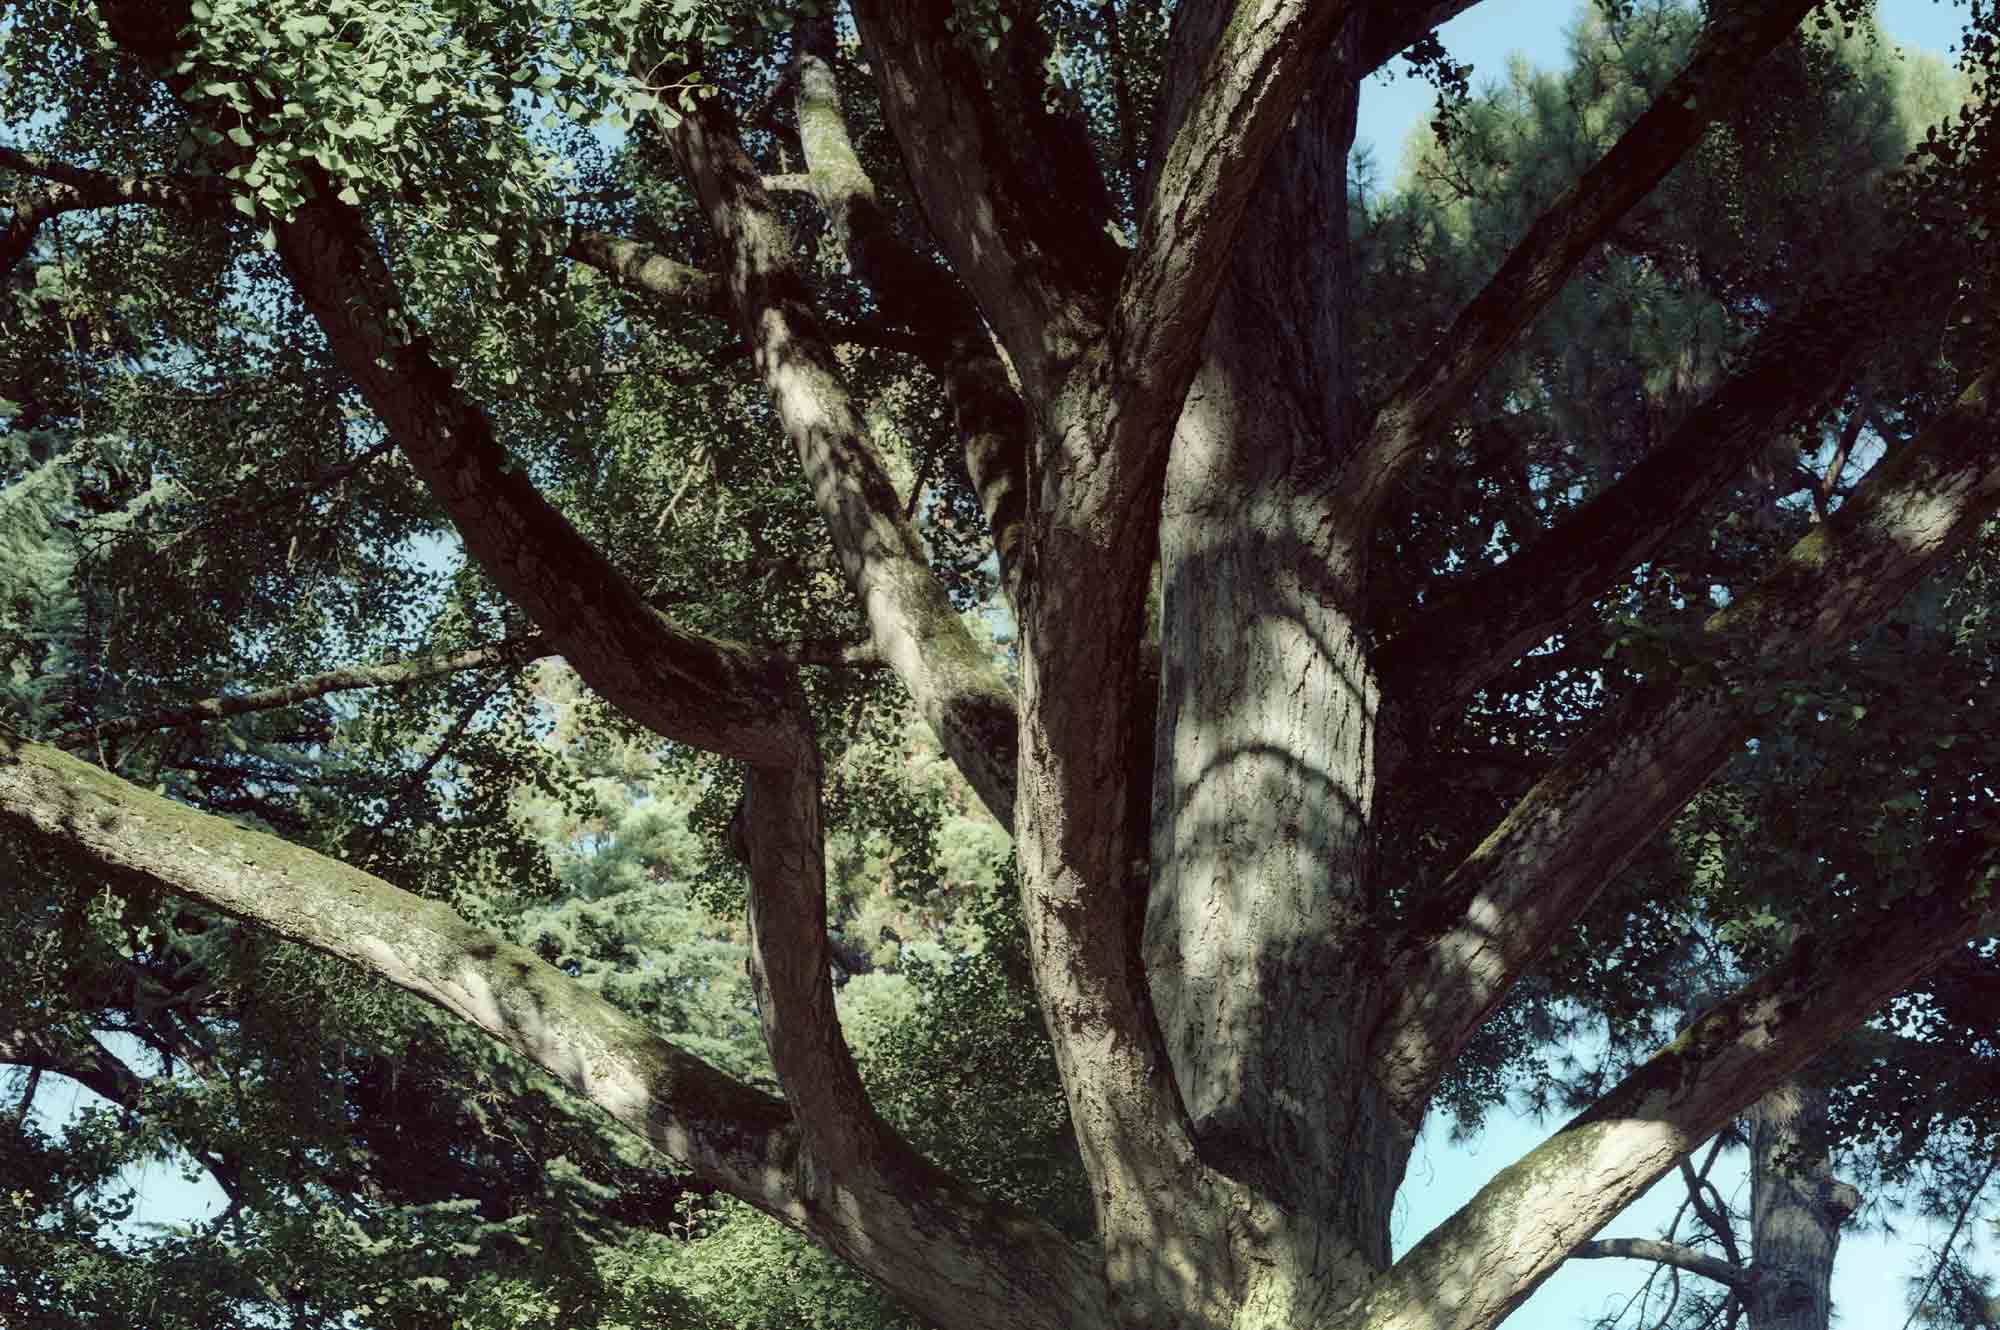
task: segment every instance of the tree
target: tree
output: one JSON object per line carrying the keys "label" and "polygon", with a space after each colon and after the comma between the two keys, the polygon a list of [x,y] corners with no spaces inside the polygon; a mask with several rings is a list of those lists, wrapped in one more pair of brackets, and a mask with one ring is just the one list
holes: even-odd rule
{"label": "tree", "polygon": [[[1466,4],[1109,6],[851,5],[856,44],[824,13],[690,7],[106,4],[17,6],[7,85],[23,145],[0,159],[22,181],[3,252],[30,276],[16,305],[65,337],[19,353],[44,424],[80,442],[98,399],[206,355],[327,423],[296,481],[363,507],[350,583],[438,511],[490,585],[460,591],[468,623],[539,633],[605,703],[665,741],[737,764],[755,1007],[782,1099],[731,1076],[450,906],[448,837],[370,843],[268,793],[284,766],[226,773],[265,831],[156,795],[36,740],[105,723],[96,706],[149,686],[174,704],[243,646],[203,603],[145,676],[82,666],[56,725],[42,689],[0,768],[0,808],[16,858],[198,903],[381,976],[493,1037],[715,1189],[802,1231],[923,1319],[946,1325],[1490,1327],[1676,1160],[1985,928],[1995,849],[1983,802],[1915,842],[1938,889],[1916,896],[1875,878],[1829,892],[1813,927],[1393,1264],[1387,1219],[1418,1125],[1503,1007],[1626,865],[1755,732],[1796,674],[1882,620],[2000,504],[1987,312],[1988,126],[1979,103],[1878,194],[1884,242],[1852,272],[1798,273],[1708,390],[1561,493],[1526,443],[1512,558],[1427,562],[1418,478],[1506,460],[1505,413],[1473,410],[1493,368],[1686,156],[1718,145],[1750,153],[1772,115],[1755,90],[1772,52],[1811,49],[1810,2],[1715,6],[1675,72],[1641,82],[1604,152],[1525,223],[1476,295],[1448,315],[1368,325],[1349,220],[1348,155],[1358,81],[1410,48],[1447,84],[1455,70],[1426,34]],[[836,1019],[827,927],[822,744],[844,693],[823,642],[860,632],[1013,843],[1027,958],[1091,1203],[1083,1239],[940,1168],[879,1112]],[[1892,362],[1917,329],[1931,332],[1907,441],[1712,615],[1679,630],[1648,617],[1618,670],[1572,671],[1547,771],[1448,865],[1426,865],[1407,827],[1488,688],[1537,644],[1598,631],[1595,610],[1843,393],[1858,361]],[[664,458],[627,469],[644,403],[745,354],[762,402],[713,379],[708,396],[789,442],[790,492],[765,479],[737,558],[646,553],[646,526],[618,485],[653,486]],[[930,512],[883,458],[899,422],[864,412],[865,345],[920,355],[958,449]],[[138,205],[137,271],[215,296],[155,314],[97,236],[73,265],[63,221]],[[1018,630],[1009,672],[960,616],[980,559],[956,560],[975,498]],[[595,161],[579,123],[609,103],[640,122],[613,170],[570,187],[527,123],[546,92],[557,145]],[[212,591],[315,643],[328,627],[258,565]],[[145,440],[91,472],[109,511],[185,479]],[[130,633],[84,601],[81,626],[44,614],[38,650],[101,662]],[[879,114],[902,174],[857,150],[848,104]],[[756,473],[771,454],[695,430],[678,444]],[[645,384],[589,393],[632,346]],[[431,750],[452,748],[486,703],[466,701]],[[568,264],[603,272],[639,295],[622,307]],[[138,580],[144,540],[102,566]],[[847,270],[814,261],[822,224]],[[357,463],[392,441],[395,475]],[[189,456],[245,459],[242,439]],[[63,301],[79,265],[92,298]]]}
{"label": "tree", "polygon": [[[1543,1029],[1602,1052],[1556,1077],[1540,1070],[1528,1087],[1538,1107],[1579,1110],[1817,919],[1830,884],[1923,870],[1913,829],[1940,826],[1967,772],[1990,770],[1991,754],[1966,734],[1967,713],[1911,705],[1910,677],[1976,706],[1991,681],[1977,554],[1897,610],[1892,627],[1793,677],[1765,727],[1587,917],[1588,945],[1558,944],[1529,1000]],[[1623,470],[1664,432],[1804,274],[1854,273],[1882,241],[1873,187],[1957,101],[1943,67],[1897,54],[1877,33],[1858,33],[1820,49],[1772,57],[1759,77],[1785,104],[1738,144],[1710,143],[1647,202],[1488,379],[1470,423],[1531,442],[1471,467],[1474,488],[1522,452],[1544,467]],[[1874,1215],[1888,1212],[1918,1174],[1960,1180],[1920,1199],[1949,1225],[1972,1207],[1966,1188],[1987,1166],[1979,1006],[1959,996],[1985,967],[1970,954],[1897,999],[1907,1040],[1878,1028],[1768,1091],[1732,1128],[1679,1162],[1689,1193],[1663,1234],[1618,1234],[1580,1246],[1576,1255],[1661,1262],[1603,1324],[1826,1328],[1840,1231],[1867,1197]],[[1459,304],[1553,191],[1550,164],[1588,161],[1592,139],[1648,71],[1672,67],[1692,37],[1693,15],[1662,8],[1575,30],[1568,70],[1554,75],[1513,68],[1506,83],[1454,110],[1447,140],[1419,145],[1396,192],[1372,204],[1364,251],[1405,267],[1394,291],[1434,286],[1443,305]],[[1754,463],[1750,485],[1714,517],[1744,549],[1706,538],[1670,544],[1644,571],[1657,588],[1639,619],[1670,623],[1674,588],[1700,588],[1725,601],[1744,585],[1744,572],[1837,508],[1854,450],[1891,446],[1899,401],[1924,379],[1876,358],[1853,365],[1819,437],[1807,436]],[[1521,520],[1503,471],[1485,494],[1461,498],[1468,476],[1458,471],[1426,482],[1417,548],[1434,564],[1476,542],[1508,542]],[[1490,719],[1451,746],[1544,770],[1522,729],[1545,724],[1546,705]],[[1710,1178],[1724,1143],[1747,1147],[1748,1201],[1740,1215]],[[1510,671],[1515,696],[1555,683],[1562,668],[1549,652]],[[1424,812],[1437,825],[1483,791],[1462,777]],[[1969,1013],[1968,1028],[1941,1040],[1937,1011]],[[1768,183],[1741,203],[1729,178],[1747,173]],[[1580,437],[1597,446],[1543,455],[1543,440]],[[1565,652],[1599,647],[1570,627]],[[1913,1285],[1929,1284],[1935,1263],[1913,1272]]]}

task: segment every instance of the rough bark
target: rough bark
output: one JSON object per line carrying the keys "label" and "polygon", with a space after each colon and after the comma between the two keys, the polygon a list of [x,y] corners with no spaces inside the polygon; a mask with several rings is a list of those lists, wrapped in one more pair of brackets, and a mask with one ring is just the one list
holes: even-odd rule
{"label": "rough bark", "polygon": [[[1081,138],[1027,81],[999,79],[949,26],[951,4],[855,0],[855,19],[929,229],[1011,361],[1031,430],[1018,588],[1022,690],[1018,711],[943,599],[859,423],[760,178],[714,98],[667,130],[721,253],[720,287],[798,454],[878,646],[990,808],[1015,822],[1031,966],[1096,1208],[1097,1252],[982,1200],[911,1152],[874,1115],[834,1020],[825,923],[816,744],[782,657],[686,633],[656,613],[509,463],[488,419],[408,330],[365,217],[324,190],[276,229],[281,259],[335,356],[457,524],[471,552],[598,692],[664,736],[748,761],[754,983],[788,1104],[753,1092],[667,1045],[535,959],[357,870],[145,795],[47,748],[0,747],[0,819],[12,841],[183,894],[366,968],[483,1028],[712,1182],[825,1243],[927,1318],[957,1326],[1486,1330],[1685,1152],[1986,923],[1991,851],[1960,846],[1958,886],[1798,945],[1391,1266],[1385,1224],[1411,1139],[1445,1066],[1609,875],[1727,758],[1754,682],[1710,682],[1753,651],[1782,664],[1846,641],[2000,504],[1992,371],[1710,627],[1713,655],[1686,679],[1659,678],[1567,755],[1455,872],[1426,912],[1395,932],[1370,846],[1379,687],[1361,616],[1373,501],[1609,227],[1670,168],[1807,4],[1730,6],[1708,27],[1685,71],[1599,165],[1550,209],[1436,349],[1362,428],[1349,398],[1343,167],[1358,77],[1462,4],[1185,3],[1179,10],[1138,246],[1128,261],[1113,239]],[[811,184],[864,280],[879,282],[909,255],[887,251],[810,48],[797,89]],[[716,308],[716,283],[598,237],[573,252],[681,303]],[[107,3],[111,34],[157,70],[169,69],[188,10]],[[1162,674],[1145,671],[1145,597],[1156,551],[1163,581]]]}
{"label": "rough bark", "polygon": [[724,276],[678,262],[639,242],[591,231],[573,231],[564,252],[567,257],[614,276],[627,287],[675,306],[689,308],[726,318],[733,312],[728,285]]}
{"label": "rough bark", "polygon": [[[951,267],[963,280],[1006,350],[1031,402],[1042,402],[1101,329],[1104,306],[1125,262],[1108,230],[1109,212],[1091,204],[1103,191],[1089,188],[1097,173],[1088,155],[1056,139],[1039,108],[1039,87],[986,78],[967,47],[951,30],[952,5],[932,1],[857,0],[851,7],[866,57],[874,74],[884,118],[891,126],[924,217]],[[1036,163],[1037,149],[1049,149],[1043,163]]]}
{"label": "rough bark", "polygon": [[753,647],[689,633],[646,604],[640,593],[538,493],[520,467],[511,463],[486,414],[460,391],[423,342],[391,331],[400,301],[359,214],[324,191],[277,228],[279,252],[304,303],[323,328],[334,357],[377,413],[457,527],[468,551],[597,692],[661,735],[755,762],[796,761],[802,740],[784,702],[783,662]]}
{"label": "rough bark", "polygon": [[1018,600],[1021,545],[1025,534],[1025,465],[1033,427],[1025,403],[1013,386],[977,307],[951,274],[918,254],[898,235],[851,143],[836,81],[834,20],[830,14],[800,21],[795,27],[794,76],[797,115],[809,189],[828,216],[856,275],[866,282],[886,316],[915,330],[931,347],[929,358],[943,383],[969,476],[985,513],[1008,599]]}
{"label": "rough bark", "polygon": [[1751,1229],[1754,1278],[1746,1293],[1749,1330],[1827,1330],[1831,1323],[1831,1278],[1842,1226],[1862,1201],[1855,1187],[1835,1180],[1828,1155],[1825,1095],[1803,1079],[1790,1078],[1765,1093],[1748,1112],[1752,1180]]}
{"label": "rough bark", "polygon": [[1505,1170],[1401,1259],[1371,1292],[1358,1325],[1371,1330],[1485,1330],[1500,1323],[1581,1243],[1735,1114],[1793,1074],[1824,1048],[1828,1032],[1851,1028],[1902,988],[1995,922],[1989,893],[2000,849],[1981,840],[1954,846],[1945,887],[1931,896],[1882,904],[1830,936],[1805,936],[1774,969],[1725,1000],[1541,1146]]}
{"label": "rough bark", "polygon": [[1358,626],[1365,548],[1354,528],[1329,525],[1314,482],[1353,442],[1346,377],[1346,158],[1355,110],[1346,43],[1337,41],[1320,60],[1313,85],[1267,167],[1232,259],[1168,461],[1161,521],[1161,680],[1153,762],[1152,875],[1145,926],[1146,969],[1168,1053],[1203,1157],[1258,1219],[1224,1239],[1246,1324],[1314,1324],[1351,1299],[1389,1261],[1388,1214],[1411,1141],[1365,1078],[1327,1075],[1360,1059],[1371,1025],[1374,956],[1365,950],[1377,689]]}
{"label": "rough bark", "polygon": [[673,150],[696,191],[722,256],[735,321],[748,344],[777,415],[793,443],[850,585],[864,610],[876,648],[904,685],[946,751],[1002,826],[1013,822],[1015,791],[1013,744],[1017,723],[1014,697],[988,653],[976,643],[931,570],[856,409],[791,259],[792,244],[720,104],[712,98],[665,129]]}

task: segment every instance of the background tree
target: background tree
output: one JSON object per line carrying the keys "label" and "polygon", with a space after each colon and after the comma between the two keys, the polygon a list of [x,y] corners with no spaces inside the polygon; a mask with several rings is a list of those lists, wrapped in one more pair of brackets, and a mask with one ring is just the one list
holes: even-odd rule
{"label": "background tree", "polygon": [[[1521,495],[1587,493],[1667,434],[1794,286],[1818,273],[1853,273],[1883,241],[1872,190],[1961,98],[1950,71],[1858,32],[1836,47],[1766,64],[1767,83],[1788,88],[1784,111],[1707,145],[1637,213],[1487,381],[1479,428],[1496,440],[1428,476],[1400,550],[1421,550],[1441,572],[1520,548],[1515,533],[1540,521]],[[1904,607],[1887,633],[1808,678],[1795,679],[1754,752],[1732,764],[1728,785],[1711,789],[1586,921],[1587,942],[1557,948],[1551,974],[1521,1001],[1516,1023],[1607,1051],[1567,1078],[1531,1082],[1531,1103],[1582,1109],[1620,1073],[1673,1037],[1708,1002],[1769,962],[1772,940],[1794,936],[1824,904],[1825,882],[1922,869],[1909,834],[1886,840],[1883,825],[1906,826],[1937,758],[1920,750],[1966,743],[1959,712],[1938,713],[1931,689],[1912,697],[1906,681],[1921,675],[1949,695],[1982,696],[1991,666],[1975,592],[1969,587]],[[1676,1259],[1609,1322],[1707,1324],[1826,1326],[1833,1253],[1860,1194],[1831,1178],[1830,1148],[1875,1204],[1892,1200],[1935,1144],[1983,1169],[1978,1127],[1947,1112],[1950,1058],[1909,1049],[1932,1069],[1908,1098],[1892,1161],[1867,1147],[1895,1115],[1851,1082],[1842,1099],[1873,1104],[1874,1126],[1828,1120],[1822,1081],[1783,1084],[1752,1108],[1732,1143],[1749,1143],[1750,1196],[1740,1216],[1707,1178],[1716,1153],[1700,1149],[1682,1165],[1692,1191],[1664,1237],[1593,1242],[1582,1255]],[[1592,136],[1615,132],[1634,95],[1678,59],[1695,26],[1685,11],[1640,8],[1575,30],[1569,71],[1558,78],[1519,68],[1495,91],[1451,110],[1444,140],[1415,147],[1401,188],[1369,203],[1363,245],[1396,271],[1399,296],[1430,283],[1440,307],[1453,308],[1555,188],[1543,174],[1590,158]],[[1453,741],[1460,752],[1491,753],[1487,770],[1457,769],[1423,820],[1432,836],[1470,801],[1512,796],[1547,765],[1523,728],[1549,729],[1548,698],[1585,662],[1652,647],[1628,635],[1644,605],[1655,632],[1687,595],[1725,604],[1776,543],[1796,539],[1840,505],[1854,458],[1894,444],[1903,394],[1927,390],[1920,364],[1874,361],[1859,367],[1815,437],[1788,438],[1755,464],[1715,527],[1671,545],[1601,609],[1602,627],[1517,663],[1481,733]],[[1871,851],[1866,873],[1803,830],[1865,827]],[[1853,1064],[1819,1069],[1877,1086],[1891,1076],[1880,1037]],[[1812,728],[1836,714],[1864,738],[1814,739]],[[1459,1104],[1461,1126],[1478,1122],[1485,1078]],[[1495,1042],[1497,1051],[1535,1068],[1534,1042]],[[1988,770],[1991,756],[1973,739],[1960,770]],[[1952,1222],[1964,1187],[1928,1201]],[[1745,175],[1770,182],[1746,203],[1738,198]],[[1976,1054],[1956,1070],[1975,1086],[1983,1075]],[[1885,790],[1887,772],[1914,784]],[[1929,1002],[1911,992],[1898,1009]]]}
{"label": "background tree", "polygon": [[[53,935],[56,957],[151,945],[128,912],[172,895],[363,967],[494,1037],[719,1192],[804,1232],[924,1320],[961,1324],[1492,1326],[1651,1180],[1983,929],[1993,849],[1983,802],[1963,798],[1915,838],[1930,894],[1875,877],[1830,884],[1807,932],[1399,1260],[1389,1260],[1389,1209],[1425,1110],[1520,1047],[1507,1007],[1623,868],[1796,690],[1976,533],[2000,494],[1987,402],[1985,106],[1931,135],[1913,169],[1876,190],[1849,269],[1749,249],[1713,280],[1665,248],[1607,269],[1749,326],[1621,405],[1587,358],[1548,378],[1551,435],[1517,434],[1488,378],[1688,154],[1775,163],[1790,103],[1763,100],[1768,56],[1795,93],[1838,61],[1796,27],[1811,5],[1717,6],[1674,60],[1608,72],[1624,100],[1578,177],[1503,233],[1465,303],[1365,259],[1350,223],[1347,159],[1357,81],[1407,47],[1450,82],[1427,28],[1465,5],[1147,8],[853,6],[856,45],[824,14],[673,8],[204,4],[18,7],[8,66],[22,188],[7,234],[23,311],[62,330],[20,353],[35,415],[21,482],[117,420],[112,447],[37,530],[112,516],[134,528],[37,601],[0,800],[24,882],[109,882],[108,907]],[[1017,1183],[917,1128],[842,1030],[828,927],[827,832],[876,808],[839,797],[853,717],[891,677],[1014,845],[1020,952],[991,928],[986,1007],[940,1010],[999,1020],[1002,976],[1027,979],[1062,1087],[1089,1223],[1071,1223],[1052,1192],[1066,1149]],[[519,945],[494,930],[540,886],[507,796],[548,774],[532,692],[433,669],[440,654],[514,652],[529,634],[687,765],[694,822],[747,863],[749,985],[780,1101],[740,1072],[661,1038],[673,988],[612,980],[599,939],[674,932],[670,899],[556,909]],[[1662,575],[1701,514],[1848,403],[1863,363],[1907,403],[1908,440],[1800,538],[1710,536],[1742,565],[1714,615]],[[106,723],[298,678],[300,660],[388,656],[447,700],[295,733],[111,731]],[[1425,479],[1512,458],[1524,471],[1492,482],[1519,550],[1426,524]],[[1587,642],[1609,597],[1629,619],[1612,666],[1572,657],[1530,706],[1492,686],[1543,642]],[[1425,814],[1475,767],[1482,729],[1545,771],[1424,833]],[[243,406],[107,417],[122,396],[210,381]],[[1019,631],[1003,658],[964,619],[990,567]],[[365,1237],[355,1267],[444,1231],[434,1206]],[[445,520],[471,559],[441,596],[415,593]],[[587,132],[603,108],[639,123],[615,155]],[[521,1187],[570,1176],[520,1139]],[[34,741],[89,735],[97,767]],[[494,1186],[509,1163],[471,1151],[463,1162]]]}

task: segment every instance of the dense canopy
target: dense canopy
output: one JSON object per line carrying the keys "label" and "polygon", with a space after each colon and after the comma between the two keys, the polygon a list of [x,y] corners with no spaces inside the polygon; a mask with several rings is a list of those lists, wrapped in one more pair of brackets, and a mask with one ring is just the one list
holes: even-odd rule
{"label": "dense canopy", "polygon": [[[1569,1258],[1641,1257],[1709,1280],[1687,1323],[1825,1330],[1827,1265],[1860,1198],[1937,1176],[1961,1223],[1993,1175],[1995,529],[1994,11],[1974,4],[1959,73],[1894,50],[1860,0],[1607,1],[1578,11],[1568,67],[1475,90],[1434,29],[1473,4],[1303,0],[709,0],[23,0],[0,17],[0,880],[9,896],[0,1051],[22,1093],[0,1136],[0,1323],[101,1325],[753,1325],[1487,1330]],[[1512,1092],[1575,1116],[1400,1257],[1390,1227],[1418,1130],[1439,1109],[1469,1128]],[[1437,119],[1392,173],[1351,154],[1361,81],[1393,75],[1437,85]],[[208,1174],[228,1197],[214,1221],[134,1234],[120,1171],[149,1158]],[[1636,1243],[1599,1230],[1670,1171],[1686,1175],[1707,1238]],[[1758,1183],[1746,1256],[1690,1159],[1742,1123]],[[1937,1319],[1989,1316],[1978,1274],[1950,1251],[1916,1298]],[[35,1103],[45,1073],[88,1085],[105,1107],[59,1124]]]}

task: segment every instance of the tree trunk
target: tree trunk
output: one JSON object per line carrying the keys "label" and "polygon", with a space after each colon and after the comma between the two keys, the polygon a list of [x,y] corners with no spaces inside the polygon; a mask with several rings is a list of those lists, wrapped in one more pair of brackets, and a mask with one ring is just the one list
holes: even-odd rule
{"label": "tree trunk", "polygon": [[1320,486],[1354,451],[1350,377],[1346,158],[1354,127],[1354,86],[1343,41],[1321,56],[1314,83],[1265,172],[1231,265],[1169,457],[1161,525],[1161,700],[1155,738],[1151,887],[1144,935],[1148,976],[1168,1055],[1202,1156],[1245,1218],[1226,1239],[1241,1326],[1311,1324],[1351,1300],[1389,1261],[1389,1215],[1414,1136],[1362,1073],[1377,1008],[1378,972],[1363,947],[1372,904],[1369,861],[1378,691],[1361,636],[1365,526],[1328,513]]}
{"label": "tree trunk", "polygon": [[1827,1115],[1824,1094],[1793,1077],[1766,1094],[1748,1111],[1752,1180],[1752,1255],[1755,1277],[1747,1301],[1750,1330],[1828,1330],[1830,1322],[1830,1281],[1842,1225],[1862,1203],[1857,1189],[1833,1178],[1826,1142]]}

